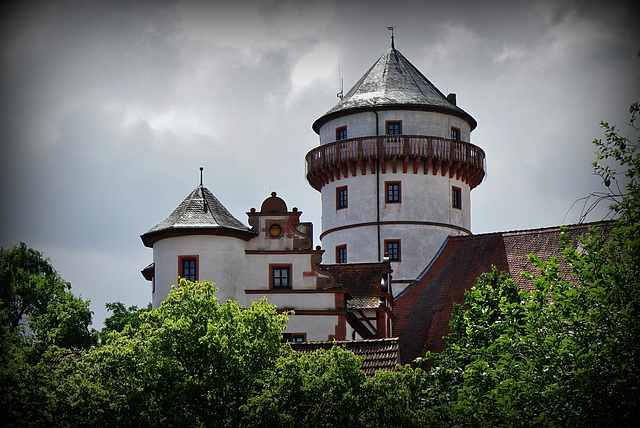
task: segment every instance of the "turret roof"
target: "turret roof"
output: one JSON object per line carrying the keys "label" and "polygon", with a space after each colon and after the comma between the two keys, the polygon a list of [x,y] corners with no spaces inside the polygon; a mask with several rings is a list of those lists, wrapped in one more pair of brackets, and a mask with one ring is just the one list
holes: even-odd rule
{"label": "turret roof", "polygon": [[154,242],[166,235],[171,236],[196,233],[233,235],[234,234],[247,235],[247,239],[254,234],[240,221],[233,216],[207,188],[200,186],[192,191],[168,217],[141,236],[145,246],[152,246]]}
{"label": "turret roof", "polygon": [[385,109],[402,107],[435,111],[441,111],[461,117],[469,123],[472,130],[478,125],[474,118],[451,102],[414,66],[397,50],[392,45],[348,92],[339,103],[314,122],[312,126],[315,132],[319,133],[320,126],[329,120],[345,113],[363,109],[370,110],[376,108]]}

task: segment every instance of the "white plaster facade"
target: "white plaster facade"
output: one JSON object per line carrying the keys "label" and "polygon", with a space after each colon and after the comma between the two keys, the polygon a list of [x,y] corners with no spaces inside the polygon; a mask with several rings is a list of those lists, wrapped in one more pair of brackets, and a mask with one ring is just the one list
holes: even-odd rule
{"label": "white plaster facade", "polygon": [[[287,333],[307,341],[344,340],[346,335],[346,310],[345,291],[339,288],[331,276],[318,267],[324,251],[312,248],[312,225],[298,222],[302,213],[295,209],[288,212],[285,202],[274,194],[263,202],[261,210],[248,212],[250,229],[231,220],[222,218],[222,214],[229,215],[206,188],[191,193],[169,218],[142,236],[144,244],[153,248],[153,264],[145,276],[153,282],[152,303],[156,309],[179,281],[181,274],[181,260],[186,259],[196,260],[196,280],[214,282],[218,289],[217,296],[221,302],[234,299],[246,307],[263,298],[283,311],[296,311],[289,318]],[[273,286],[273,267],[286,269],[288,285],[284,287]],[[212,218],[210,228],[203,225],[207,215],[198,209],[203,204],[202,199],[208,199]],[[198,226],[189,227],[195,216]],[[186,224],[179,223],[186,218]]]}

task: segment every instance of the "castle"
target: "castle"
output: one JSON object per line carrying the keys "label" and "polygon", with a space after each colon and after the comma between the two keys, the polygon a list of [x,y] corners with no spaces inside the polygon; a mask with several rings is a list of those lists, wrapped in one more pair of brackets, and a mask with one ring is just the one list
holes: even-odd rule
{"label": "castle", "polygon": [[[215,281],[220,300],[233,299],[246,306],[264,297],[283,311],[294,310],[283,339],[293,342],[315,342],[337,340],[395,340],[403,362],[408,363],[428,350],[438,351],[443,348],[442,336],[446,333],[453,303],[464,300],[464,291],[475,284],[475,278],[495,265],[503,271],[517,265],[513,255],[550,251],[549,239],[558,234],[557,228],[481,235],[471,235],[470,191],[481,183],[486,173],[484,151],[469,141],[477,122],[457,105],[455,94],[444,95],[394,47],[393,39],[390,47],[336,105],[313,123],[312,128],[319,136],[320,144],[306,155],[306,176],[310,185],[322,195],[322,247],[313,247],[313,225],[301,221],[301,210],[290,208],[275,192],[265,199],[260,208],[247,211],[249,227],[233,216],[201,182],[167,218],[140,236],[145,246],[153,248],[153,262],[141,272],[153,284],[152,303],[157,308],[180,278]],[[587,228],[576,225],[574,233],[581,233]],[[504,245],[510,236],[518,245]]]}

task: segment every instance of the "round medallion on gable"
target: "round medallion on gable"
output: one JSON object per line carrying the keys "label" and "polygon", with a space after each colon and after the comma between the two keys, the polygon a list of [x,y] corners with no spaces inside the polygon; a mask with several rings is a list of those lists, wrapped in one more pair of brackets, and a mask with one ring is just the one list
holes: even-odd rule
{"label": "round medallion on gable", "polygon": [[278,224],[272,224],[269,229],[269,235],[274,238],[278,237],[281,235],[282,231],[282,229],[280,225]]}

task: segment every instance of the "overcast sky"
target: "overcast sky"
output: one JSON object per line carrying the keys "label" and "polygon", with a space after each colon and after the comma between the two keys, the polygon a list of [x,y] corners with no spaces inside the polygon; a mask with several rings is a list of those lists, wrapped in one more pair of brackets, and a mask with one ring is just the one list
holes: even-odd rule
{"label": "overcast sky", "polygon": [[[138,236],[162,220],[199,184],[199,167],[204,166],[204,183],[238,219],[247,224],[246,211],[259,205],[273,191],[303,212],[302,220],[314,222],[316,241],[321,229],[320,194],[306,183],[304,155],[320,143],[310,124],[336,104],[342,76],[346,92],[390,46],[389,26],[395,26],[395,47],[444,93],[456,92],[458,105],[478,120],[470,141],[486,151],[488,171],[485,181],[472,192],[472,232],[477,233],[550,226],[577,221],[581,209],[569,210],[574,201],[602,187],[592,173],[593,139],[602,136],[599,120],[623,125],[628,118],[628,104],[640,99],[639,16],[635,1],[436,1],[236,2],[231,6],[204,1],[109,1],[71,0],[38,3],[2,12],[1,146],[0,157],[1,245],[7,247],[21,241],[47,255],[75,293],[92,301],[95,328],[100,328],[107,313],[103,304],[115,301],[143,306],[151,299],[151,286],[139,273],[152,259],[152,250],[144,247]],[[598,221],[605,213],[601,210],[589,219]]]}

